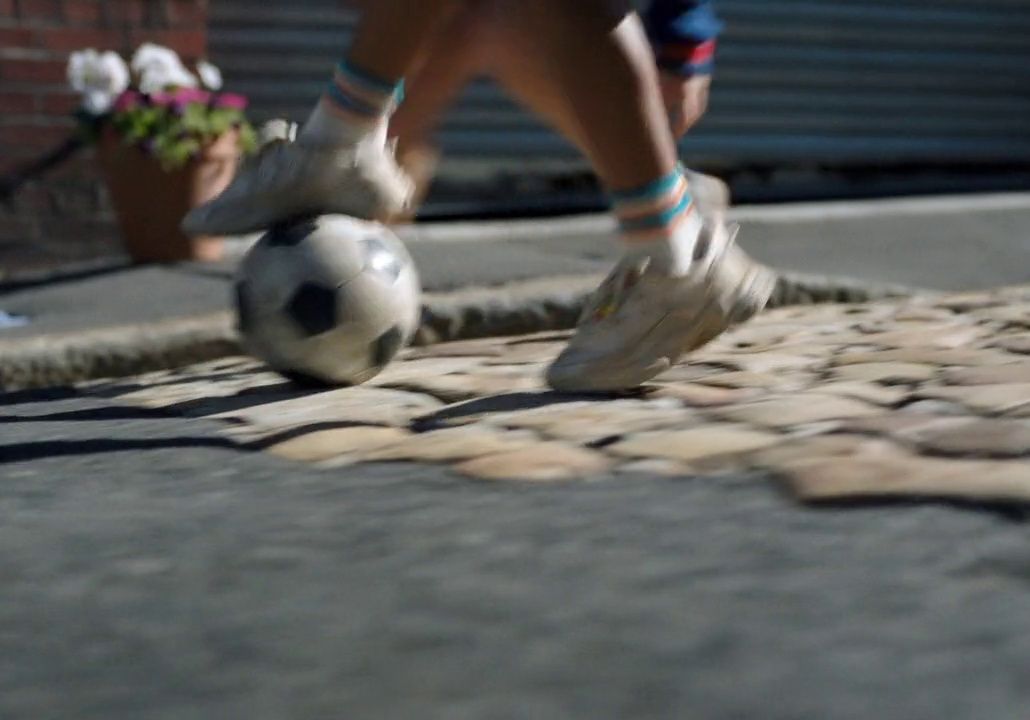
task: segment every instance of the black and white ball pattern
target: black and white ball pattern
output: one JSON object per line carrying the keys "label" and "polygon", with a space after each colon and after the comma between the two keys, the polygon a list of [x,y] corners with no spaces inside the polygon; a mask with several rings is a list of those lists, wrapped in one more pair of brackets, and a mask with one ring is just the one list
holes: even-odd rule
{"label": "black and white ball pattern", "polygon": [[420,283],[412,260],[402,242],[386,226],[343,216],[329,215],[282,224],[267,231],[242,261],[235,287],[238,326],[247,350],[287,377],[308,384],[353,385],[365,382],[380,372],[416,332],[421,314]]}

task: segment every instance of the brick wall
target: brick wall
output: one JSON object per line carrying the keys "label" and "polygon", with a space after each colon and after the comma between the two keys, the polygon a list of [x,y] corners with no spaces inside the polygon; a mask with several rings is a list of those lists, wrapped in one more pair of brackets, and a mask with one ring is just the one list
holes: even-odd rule
{"label": "brick wall", "polygon": [[[88,47],[117,50],[127,59],[138,45],[146,40],[173,47],[189,61],[205,55],[207,40],[207,0],[0,0],[0,176],[38,157],[65,140],[75,129],[70,117],[78,101],[66,87],[65,68],[69,52]],[[91,152],[84,152],[20,190],[9,207],[0,206],[0,273],[91,259],[119,252],[117,233]]]}

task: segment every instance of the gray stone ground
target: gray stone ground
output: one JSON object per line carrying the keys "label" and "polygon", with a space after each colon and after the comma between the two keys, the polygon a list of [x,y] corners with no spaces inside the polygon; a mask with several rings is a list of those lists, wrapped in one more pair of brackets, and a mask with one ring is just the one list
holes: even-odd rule
{"label": "gray stone ground", "polygon": [[319,470],[231,447],[207,421],[180,419],[88,398],[0,397],[0,513],[0,717],[19,720],[414,718],[685,718],[1016,720],[1030,705],[1030,531],[1020,515],[935,505],[802,510],[757,475],[610,478],[544,485],[471,482],[421,464]]}
{"label": "gray stone ground", "polygon": [[[478,341],[416,350],[372,386],[338,394],[300,391],[237,359],[45,393],[0,394],[0,718],[100,720],[379,718],[684,718],[800,720],[1022,719],[1030,705],[1030,529],[1024,496],[1030,484],[1027,290],[862,305],[772,310],[703,351],[644,398],[603,401],[541,394],[537,369],[556,345],[543,338]],[[907,493],[888,504],[844,503],[871,487],[882,500],[885,479]],[[836,440],[865,436],[842,451]]]}

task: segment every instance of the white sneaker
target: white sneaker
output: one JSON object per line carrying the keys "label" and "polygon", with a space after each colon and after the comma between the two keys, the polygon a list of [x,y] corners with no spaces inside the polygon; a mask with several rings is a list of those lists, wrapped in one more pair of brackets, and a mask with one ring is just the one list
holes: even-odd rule
{"label": "white sneaker", "polygon": [[705,225],[697,244],[694,262],[686,276],[669,276],[651,267],[647,258],[628,257],[619,263],[587,304],[573,339],[547,372],[547,381],[553,389],[574,392],[608,392],[634,388],[673,366],[682,355],[709,342],[731,326],[751,318],[765,306],[775,286],[775,274],[752,259],[734,244],[735,234],[724,225]]}
{"label": "white sneaker", "polygon": [[698,172],[684,167],[683,172],[688,184],[689,191],[693,199],[699,215],[705,223],[713,226],[725,223],[730,203],[730,192],[726,183],[719,178]]}
{"label": "white sneaker", "polygon": [[274,132],[255,157],[244,162],[230,186],[217,198],[188,212],[182,224],[183,231],[191,235],[230,235],[256,232],[293,217],[316,214],[337,213],[365,219],[382,220],[405,210],[413,191],[413,184],[396,164],[389,146],[366,143],[341,148],[292,142],[280,132]]}

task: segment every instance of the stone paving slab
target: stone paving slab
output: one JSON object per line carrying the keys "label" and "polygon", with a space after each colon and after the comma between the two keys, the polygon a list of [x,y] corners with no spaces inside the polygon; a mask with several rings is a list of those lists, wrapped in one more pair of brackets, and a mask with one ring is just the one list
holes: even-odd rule
{"label": "stone paving slab", "polygon": [[457,342],[410,349],[381,375],[363,387],[315,392],[295,387],[248,358],[231,358],[123,379],[82,384],[85,392],[178,415],[216,419],[226,436],[246,447],[294,460],[332,467],[399,461],[441,463],[470,478],[494,481],[547,481],[585,479],[614,472],[707,475],[753,469],[769,471],[799,500],[812,503],[901,498],[1030,503],[1030,357],[1027,353],[1027,329],[1030,325],[1030,286],[979,293],[775,309],[723,336],[639,392],[610,397],[557,394],[544,389],[541,374],[568,335],[561,332]]}

